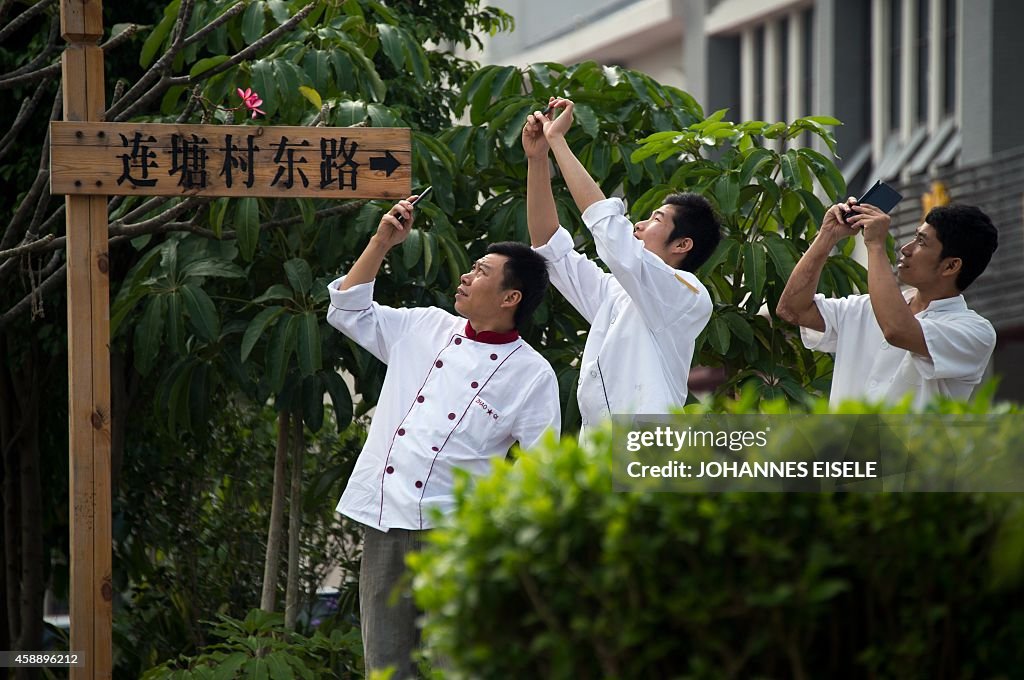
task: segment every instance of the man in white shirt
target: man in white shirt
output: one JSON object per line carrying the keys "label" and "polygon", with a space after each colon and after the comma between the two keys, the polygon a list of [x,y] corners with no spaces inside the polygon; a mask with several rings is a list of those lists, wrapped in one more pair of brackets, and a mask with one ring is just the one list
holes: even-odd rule
{"label": "man in white shirt", "polygon": [[[780,318],[800,326],[803,342],[808,348],[836,354],[830,402],[833,407],[850,398],[891,404],[912,393],[914,408],[921,409],[937,396],[966,399],[982,378],[997,337],[990,323],[968,308],[961,293],[985,270],[998,244],[998,234],[989,217],[976,207],[952,205],[932,209],[909,242],[902,246],[895,276],[885,249],[891,218],[874,206],[857,204],[853,200],[830,207],[815,239],[792,272],[776,309]],[[833,300],[816,293],[818,280],[829,254],[840,240],[861,231],[868,254],[868,293]],[[913,288],[902,293],[899,282]]]}
{"label": "man in white shirt", "polygon": [[[528,117],[522,139],[528,162],[527,195],[528,226],[533,247],[549,262],[551,282],[591,325],[583,354],[577,395],[584,429],[594,426],[613,414],[663,414],[686,403],[688,378],[696,338],[709,321],[713,306],[709,293],[693,273],[713,252],[721,239],[720,225],[708,201],[696,194],[673,194],[649,218],[633,224],[625,215],[621,199],[607,199],[564,140],[573,118],[573,101],[552,97],[550,117],[537,111]],[[565,181],[594,239],[598,255],[611,273],[575,250],[572,236],[559,225],[548,163],[548,151],[552,151]]]}
{"label": "man in white shirt", "polygon": [[494,459],[504,458],[515,441],[526,449],[536,444],[546,430],[560,431],[560,412],[557,379],[548,362],[520,338],[516,329],[531,316],[545,294],[548,281],[545,261],[522,243],[494,243],[460,280],[453,305],[461,318],[438,308],[396,309],[373,303],[373,283],[388,251],[405,240],[414,221],[412,203],[401,200],[382,218],[375,235],[347,275],[331,283],[328,322],[389,366],[368,436],[337,509],[366,526],[360,576],[360,610],[367,672],[391,666],[397,667],[395,678],[415,677],[411,654],[417,645],[416,610],[407,594],[392,605],[390,599],[405,570],[405,554],[420,547],[423,532],[433,526],[434,514],[453,509],[453,485],[457,468],[478,476],[487,473]]}

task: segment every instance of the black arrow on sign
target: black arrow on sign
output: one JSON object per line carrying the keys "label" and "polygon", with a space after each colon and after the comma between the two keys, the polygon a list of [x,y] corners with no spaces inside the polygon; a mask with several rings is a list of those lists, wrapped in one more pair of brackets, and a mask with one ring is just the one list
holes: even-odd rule
{"label": "black arrow on sign", "polygon": [[386,176],[389,177],[401,164],[391,153],[390,151],[386,151],[384,157],[370,157],[370,170],[383,170],[386,172]]}

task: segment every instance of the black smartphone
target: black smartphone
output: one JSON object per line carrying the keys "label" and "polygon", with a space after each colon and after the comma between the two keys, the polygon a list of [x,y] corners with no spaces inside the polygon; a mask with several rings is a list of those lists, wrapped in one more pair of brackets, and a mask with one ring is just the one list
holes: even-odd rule
{"label": "black smartphone", "polygon": [[551,111],[553,107],[553,103],[550,103],[545,106],[545,108],[541,111],[542,115],[546,115]]}
{"label": "black smartphone", "polygon": [[[870,204],[880,209],[887,214],[902,200],[903,196],[889,185],[879,179],[857,200],[857,204]],[[851,212],[844,219],[855,214]]]}
{"label": "black smartphone", "polygon": [[[414,206],[428,194],[432,190],[432,185],[428,185],[426,188],[421,191],[417,198],[412,201],[410,205]],[[401,213],[396,216],[400,223],[404,223],[404,217]]]}

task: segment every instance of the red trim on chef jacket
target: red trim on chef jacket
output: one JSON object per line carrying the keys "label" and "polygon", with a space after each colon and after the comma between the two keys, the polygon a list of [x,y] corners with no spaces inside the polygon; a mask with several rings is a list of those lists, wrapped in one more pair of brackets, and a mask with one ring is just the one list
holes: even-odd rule
{"label": "red trim on chef jacket", "polygon": [[466,322],[465,334],[468,339],[488,344],[506,344],[517,340],[520,336],[516,329],[506,332],[481,331],[479,332],[473,329],[469,321]]}

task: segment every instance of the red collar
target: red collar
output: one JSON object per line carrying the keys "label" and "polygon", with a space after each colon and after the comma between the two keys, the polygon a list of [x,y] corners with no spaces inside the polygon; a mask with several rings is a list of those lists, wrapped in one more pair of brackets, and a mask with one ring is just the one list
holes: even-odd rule
{"label": "red collar", "polygon": [[506,332],[481,331],[477,332],[467,320],[465,334],[468,339],[488,344],[505,344],[517,340],[520,336],[516,329]]}

